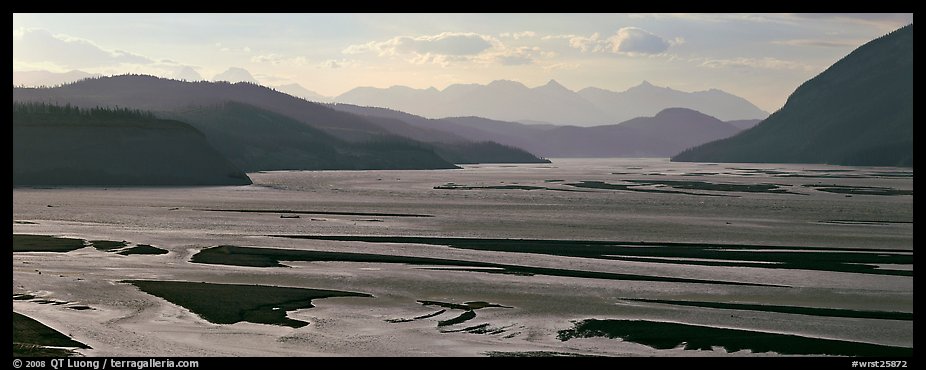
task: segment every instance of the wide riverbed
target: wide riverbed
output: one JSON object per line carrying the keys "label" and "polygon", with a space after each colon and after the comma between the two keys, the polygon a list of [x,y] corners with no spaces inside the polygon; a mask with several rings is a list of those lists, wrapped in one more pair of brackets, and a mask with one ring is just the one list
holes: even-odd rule
{"label": "wide riverbed", "polygon": [[[523,353],[668,356],[801,354],[795,337],[867,344],[891,350],[913,347],[913,176],[912,169],[810,165],[674,163],[661,159],[554,159],[552,164],[466,166],[463,170],[417,171],[286,171],[250,174],[255,185],[239,187],[161,188],[13,188],[13,234],[35,234],[151,245],[170,253],[122,255],[88,247],[65,253],[13,252],[13,293],[38,297],[13,301],[13,308],[93,348],[77,350],[87,356],[299,356],[303,355],[374,356],[485,355]],[[188,308],[143,291],[126,280],[180,281],[293,287],[365,293],[312,300],[314,307],[288,311],[287,318],[309,324],[298,327],[247,322],[218,325]],[[220,245],[334,253],[276,259],[282,267],[264,267],[227,263],[191,263],[191,258],[205,249]],[[777,334],[760,353],[730,345],[711,332],[716,341],[696,349],[673,343],[692,342],[699,331],[716,328],[739,330],[754,334]],[[617,338],[593,335],[579,327],[586,319],[605,320]],[[687,325],[656,340],[629,333],[649,327],[663,331],[668,322]],[[420,239],[376,238],[338,238],[346,236],[425,237]],[[486,241],[477,239],[530,239],[536,242]],[[420,257],[425,259],[385,260],[382,256]]]}

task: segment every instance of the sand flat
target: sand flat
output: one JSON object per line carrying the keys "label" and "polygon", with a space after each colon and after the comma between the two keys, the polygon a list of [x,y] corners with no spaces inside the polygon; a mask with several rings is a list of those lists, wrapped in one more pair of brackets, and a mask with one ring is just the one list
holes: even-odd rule
{"label": "sand flat", "polygon": [[[28,301],[14,301],[14,308],[94,348],[77,352],[88,355],[137,356],[279,356],[452,355],[481,356],[491,351],[512,352],[544,351],[598,355],[774,355],[743,352],[664,350],[602,338],[558,340],[555,333],[573,326],[572,320],[605,319],[664,321],[912,347],[913,325],[910,321],[820,317],[627,302],[623,298],[733,302],[855,310],[912,312],[912,277],[821,271],[681,265],[461,249],[422,244],[346,242],[276,238],[267,235],[358,235],[680,242],[859,249],[881,248],[912,251],[912,196],[852,196],[798,189],[809,180],[758,173],[751,177],[659,175],[655,178],[713,182],[784,183],[807,195],[739,192],[736,197],[699,197],[682,194],[536,191],[494,189],[461,191],[432,189],[445,183],[495,185],[565,186],[545,180],[615,182],[632,176],[610,174],[638,164],[643,168],[634,178],[645,179],[650,171],[671,174],[695,172],[701,165],[652,160],[554,160],[552,167],[475,165],[457,171],[364,171],[272,172],[252,174],[255,185],[240,187],[171,188],[100,188],[14,189],[13,218],[35,224],[13,223],[13,232],[154,245],[170,254],[122,256],[88,247],[64,253],[13,253],[13,291],[93,307],[83,311]],[[214,283],[271,285],[364,292],[375,298],[330,298],[312,301],[316,307],[288,312],[288,317],[311,323],[301,329],[249,323],[216,325],[179,306],[119,282],[131,279],[201,281]],[[785,288],[642,281],[619,281],[558,276],[523,276],[440,269],[431,270],[403,264],[355,262],[284,262],[288,267],[250,267],[189,263],[190,258],[201,250],[219,245],[413,256],[554,268],[764,283],[790,286]],[[386,320],[426,315],[438,309],[420,305],[419,300],[449,302],[488,301],[513,308],[477,310],[475,319],[438,329],[437,322],[459,316],[459,310],[411,322],[390,323]],[[912,189],[912,177],[826,179],[827,183]],[[278,213],[210,212],[201,209],[311,210],[330,213],[318,218],[280,219]],[[880,227],[824,223],[820,220],[870,220],[873,212],[881,219],[907,222]],[[384,222],[365,222],[337,213],[426,214],[434,217],[380,217]],[[485,324],[507,330],[498,334],[440,333]],[[882,168],[839,168],[862,174]],[[788,170],[788,165],[768,165],[768,169]],[[815,168],[800,164],[793,171]]]}

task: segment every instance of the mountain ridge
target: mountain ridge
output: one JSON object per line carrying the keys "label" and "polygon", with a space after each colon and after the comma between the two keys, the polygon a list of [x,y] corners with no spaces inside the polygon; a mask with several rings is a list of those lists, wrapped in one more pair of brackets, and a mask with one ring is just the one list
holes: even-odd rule
{"label": "mountain ridge", "polygon": [[[230,157],[235,158],[233,147],[263,151],[268,156],[280,160],[275,164],[255,159],[238,158],[238,163],[249,170],[280,169],[284,162],[286,169],[417,169],[458,168],[445,160],[440,160],[440,154],[468,163],[475,161],[493,161],[492,157],[476,151],[489,148],[497,155],[505,155],[494,161],[543,161],[519,149],[494,144],[475,145],[482,139],[465,145],[467,140],[435,129],[414,127],[400,120],[379,118],[368,118],[348,112],[343,112],[256,84],[200,81],[188,82],[141,75],[125,75],[88,79],[54,88],[14,88],[14,101],[71,104],[78,107],[126,107],[154,112],[159,115],[191,122],[207,132],[211,139],[225,134],[203,124],[217,124],[209,120],[219,120],[236,124],[236,129],[251,133],[253,137],[270,134],[223,112],[200,111],[210,116],[207,121],[199,121],[203,116],[193,114],[191,108],[216,107],[231,101],[246,105],[248,108],[236,107],[256,123],[261,122],[277,130],[276,139],[286,141],[299,136],[307,141],[277,148],[266,143],[249,146],[244,137],[224,136],[228,145],[220,145]],[[322,134],[330,137],[328,141],[335,142],[336,150],[329,150],[329,157],[319,157],[313,146],[319,143],[314,137]],[[296,157],[304,158],[305,162],[299,164],[281,156],[286,151]],[[310,132],[295,126],[304,126],[318,131]],[[378,155],[383,156],[383,161],[373,160]],[[421,158],[416,160],[412,153],[418,153]],[[355,158],[357,163],[350,162],[349,158]]]}
{"label": "mountain ridge", "polygon": [[800,85],[789,97],[782,108],[754,127],[733,137],[705,144],[685,151],[673,157],[674,161],[809,163],[822,163],[844,165],[913,166],[913,28],[910,24],[860,46],[819,74]]}
{"label": "mountain ridge", "polygon": [[418,89],[402,86],[392,86],[388,88],[358,87],[333,98],[335,102],[365,106],[374,106],[394,109],[430,118],[440,118],[460,116],[475,116],[505,121],[543,121],[561,125],[591,126],[617,123],[640,116],[651,116],[666,108],[679,107],[694,109],[725,120],[765,118],[768,114],[746,100],[718,89],[688,92],[653,85],[647,81],[620,92],[594,87],[573,91],[551,78],[546,84],[531,88],[517,81],[505,80],[496,80],[484,85],[478,84],[452,84],[441,90],[436,88]]}

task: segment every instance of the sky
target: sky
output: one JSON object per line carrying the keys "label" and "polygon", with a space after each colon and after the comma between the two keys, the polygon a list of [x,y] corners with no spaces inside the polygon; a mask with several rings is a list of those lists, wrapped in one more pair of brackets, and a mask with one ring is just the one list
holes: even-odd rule
{"label": "sky", "polygon": [[262,85],[274,86],[295,83],[326,96],[336,96],[358,86],[387,87],[396,85],[442,89],[452,84],[485,84],[495,80],[514,80],[533,88],[553,79],[573,91],[592,86],[621,92],[644,81],[685,91],[697,91],[717,88],[745,98],[768,112],[779,109],[794,89],[864,43],[913,22],[912,13],[842,14],[552,14],[108,14],[13,14],[13,70],[64,72],[75,70],[106,75],[140,73],[174,78],[198,75],[209,80],[231,68],[247,69]]}

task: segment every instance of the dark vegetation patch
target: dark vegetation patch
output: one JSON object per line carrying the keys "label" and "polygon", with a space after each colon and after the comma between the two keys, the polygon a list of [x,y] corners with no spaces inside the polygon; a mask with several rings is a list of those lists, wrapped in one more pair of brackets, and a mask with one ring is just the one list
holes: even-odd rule
{"label": "dark vegetation patch", "polygon": [[446,309],[442,309],[435,312],[428,314],[414,317],[410,319],[388,319],[384,321],[394,323],[399,323],[410,322],[429,318],[437,316],[446,312]]}
{"label": "dark vegetation patch", "polygon": [[472,269],[460,268],[461,271],[492,273],[503,273],[525,275],[541,275],[601,279],[643,281],[759,286],[775,286],[762,284],[655,276],[587,271],[537,267],[422,257],[319,251],[291,250],[284,249],[226,246],[228,245],[204,249],[193,256],[191,262],[198,263],[219,264],[256,267],[287,267],[279,261],[333,262],[390,263],[414,265],[447,266],[468,266]]}
{"label": "dark vegetation patch", "polygon": [[567,183],[566,185],[581,188],[628,191],[651,193],[678,194],[682,194],[700,196],[729,196],[729,195],[697,193],[669,190],[664,190],[648,188],[641,188],[640,185],[650,185],[641,183],[628,185],[622,184],[613,184],[600,181],[582,181],[579,183]]}
{"label": "dark vegetation patch", "polygon": [[753,173],[757,174],[778,175],[787,174],[790,172],[785,172],[777,170],[768,169],[746,168],[732,168],[735,170]]}
{"label": "dark vegetation patch", "polygon": [[489,328],[490,323],[484,323],[460,329],[449,330],[445,330],[441,332],[444,333],[466,332],[478,334],[484,334],[487,332],[487,328]]}
{"label": "dark vegetation patch", "polygon": [[855,186],[837,185],[833,184],[829,185],[811,184],[805,184],[804,187],[812,188],[819,191],[842,194],[861,195],[877,195],[888,196],[909,195],[913,195],[913,190],[900,190],[892,188],[884,187]]}
{"label": "dark vegetation patch", "polygon": [[440,327],[453,325],[468,321],[476,317],[475,312],[471,310],[467,310],[456,317],[446,320],[442,320],[438,321],[437,326]]}
{"label": "dark vegetation patch", "polygon": [[691,172],[689,173],[685,173],[679,175],[681,176],[715,176],[719,174],[720,173],[714,172]]}
{"label": "dark vegetation patch", "polygon": [[529,190],[539,190],[562,191],[575,191],[570,189],[563,189],[526,185],[506,185],[484,186],[471,186],[452,183],[448,183],[443,185],[434,186],[433,189],[438,190]]}
{"label": "dark vegetation patch", "polygon": [[45,305],[49,304],[54,305],[63,305],[71,302],[66,301],[61,301],[53,299],[51,299],[38,298],[30,301],[31,302]]}
{"label": "dark vegetation patch", "polygon": [[659,180],[625,180],[623,181],[644,185],[665,185],[676,189],[693,190],[707,190],[712,191],[735,192],[770,193],[783,194],[798,194],[782,188],[777,184],[734,184],[716,183],[700,181]]}
{"label": "dark vegetation patch", "polygon": [[13,331],[13,357],[39,357],[52,356],[59,357],[76,355],[73,351],[55,348],[46,348],[47,346],[89,349],[92,348],[71,338],[31,318],[13,311],[12,315]]}
{"label": "dark vegetation patch", "polygon": [[126,241],[117,241],[95,240],[90,242],[93,247],[101,251],[127,256],[128,255],[142,254],[155,255],[167,254],[169,251],[146,244],[140,244],[129,247],[129,243]]}
{"label": "dark vegetation patch", "polygon": [[720,346],[730,353],[748,349],[755,353],[773,352],[785,355],[814,355],[907,357],[913,355],[913,349],[909,348],[829,339],[806,337],[796,335],[711,327],[678,323],[637,320],[608,320],[588,319],[574,323],[574,328],[558,331],[558,339],[565,341],[575,338],[589,338],[594,337],[617,338],[627,341],[642,344],[657,349],[670,349],[681,347],[686,350],[710,350],[715,346]]}
{"label": "dark vegetation patch", "polygon": [[913,221],[901,221],[879,220],[820,220],[821,223],[839,224],[854,225],[876,225],[899,224],[913,224]]}
{"label": "dark vegetation patch", "polygon": [[218,324],[232,324],[244,321],[253,323],[286,326],[297,328],[308,325],[307,322],[291,319],[286,316],[287,311],[314,307],[311,302],[314,299],[337,297],[373,297],[369,294],[343,291],[271,286],[174,281],[129,280],[124,282],[134,285],[146,293],[162,298],[172,303],[186,308],[208,321]]}
{"label": "dark vegetation patch", "polygon": [[155,255],[167,254],[169,252],[163,249],[144,244],[140,244],[115,253],[122,255],[144,254]]}
{"label": "dark vegetation patch", "polygon": [[373,216],[396,217],[434,217],[433,215],[419,214],[393,213],[354,212],[315,211],[309,210],[268,210],[246,209],[198,209],[199,211],[216,212],[228,212],[251,213],[271,213],[294,214],[305,214],[328,215],[357,216]]}
{"label": "dark vegetation patch", "polygon": [[871,172],[870,175],[881,177],[894,177],[909,178],[913,178],[913,171],[884,171],[882,172]]}
{"label": "dark vegetation patch", "polygon": [[489,357],[602,357],[604,356],[589,355],[576,353],[549,351],[531,351],[517,352],[495,351],[484,352],[484,354]]}
{"label": "dark vegetation patch", "polygon": [[94,240],[90,242],[92,246],[98,250],[106,252],[109,251],[123,248],[127,246],[129,242],[123,241],[116,241],[98,240]]}
{"label": "dark vegetation patch", "polygon": [[625,299],[629,301],[655,303],[682,306],[723,309],[756,311],[830,317],[874,319],[912,321],[913,319],[913,313],[901,312],[879,311],[867,311],[843,309],[823,308],[789,306],[769,305],[710,302],[666,300],[653,299]]}
{"label": "dark vegetation patch", "polygon": [[[781,269],[796,269],[888,275],[912,276],[912,271],[887,270],[877,268],[882,264],[913,264],[913,257],[908,250],[872,249],[856,249],[817,247],[771,246],[732,244],[625,242],[617,241],[498,239],[370,236],[342,236],[272,235],[278,237],[305,239],[381,243],[403,243],[437,245],[463,249],[503,252],[529,253],[562,256],[658,263],[736,267],[747,267]],[[502,267],[507,269],[501,273],[523,272],[541,274],[561,273],[567,271],[574,276],[584,274],[604,274],[581,271],[514,267],[487,263],[477,264],[467,262],[461,264],[476,267]],[[706,260],[688,260],[693,258]]]}
{"label": "dark vegetation patch", "polygon": [[426,300],[418,300],[418,303],[427,306],[433,305],[449,309],[468,310],[476,310],[484,308],[512,308],[512,307],[481,301],[474,301],[466,302],[462,304],[447,302],[434,301]]}
{"label": "dark vegetation patch", "polygon": [[55,252],[64,253],[79,249],[86,247],[83,240],[79,239],[68,238],[40,235],[18,234],[13,234],[13,252]]}
{"label": "dark vegetation patch", "polygon": [[442,330],[441,333],[452,333],[463,332],[472,334],[489,335],[496,335],[504,333],[508,331],[513,325],[509,325],[504,327],[494,327],[487,323],[475,325],[459,329],[449,330]]}
{"label": "dark vegetation patch", "polygon": [[[456,317],[446,320],[442,320],[438,321],[438,327],[454,325],[460,323],[470,320],[476,317],[475,310],[487,308],[513,308],[498,304],[481,301],[474,301],[466,302],[461,304],[457,303],[425,300],[418,300],[417,302],[425,306],[436,306],[444,308],[432,313],[408,319],[388,319],[387,322],[394,323],[401,323],[414,321],[434,317],[445,313],[448,309],[453,310],[460,310],[465,311]],[[458,330],[446,331],[443,332],[452,332],[465,331],[469,332],[468,328]],[[499,330],[498,328],[490,330],[491,331]],[[485,324],[486,328],[489,325]]]}
{"label": "dark vegetation patch", "polygon": [[867,176],[850,174],[843,174],[845,175],[837,174],[795,174],[790,174],[777,175],[776,177],[789,178],[820,178],[843,179],[856,179],[867,178]]}

